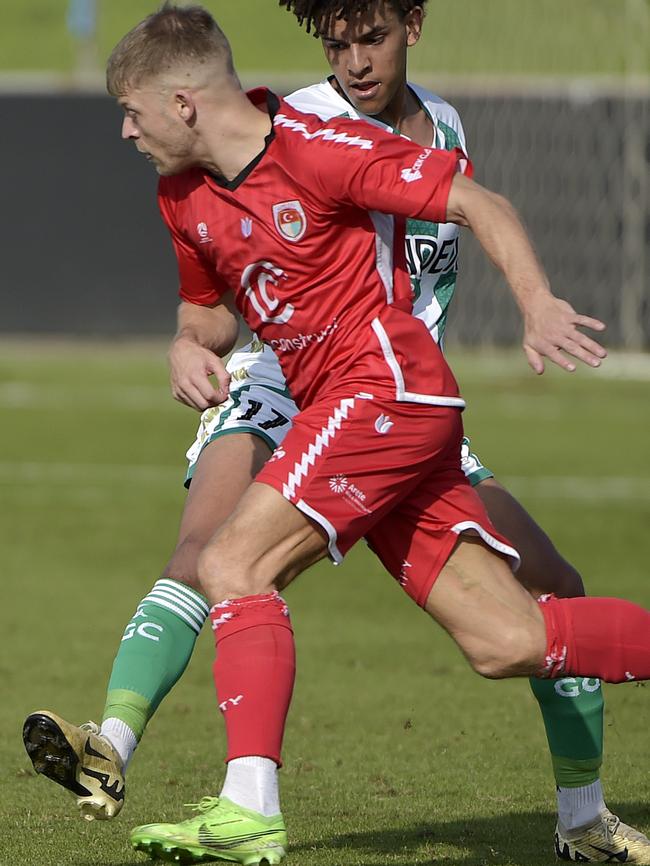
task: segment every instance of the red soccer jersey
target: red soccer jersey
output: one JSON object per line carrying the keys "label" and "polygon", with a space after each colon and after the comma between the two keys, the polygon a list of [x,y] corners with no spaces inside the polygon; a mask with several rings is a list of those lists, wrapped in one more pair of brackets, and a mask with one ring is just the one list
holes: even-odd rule
{"label": "red soccer jersey", "polygon": [[425,148],[371,126],[339,117],[325,123],[313,115],[302,114],[264,88],[248,94],[253,103],[268,110],[274,125],[263,152],[232,181],[225,181],[200,168],[160,180],[158,204],[170,230],[179,264],[181,298],[196,304],[214,304],[229,288],[234,291],[236,303],[248,325],[276,351],[292,394],[300,407],[312,403],[317,393],[369,390],[403,401],[462,406],[456,382],[425,325],[411,315],[411,285],[404,261],[404,217],[411,216],[435,222],[445,222],[449,188],[464,154]]}

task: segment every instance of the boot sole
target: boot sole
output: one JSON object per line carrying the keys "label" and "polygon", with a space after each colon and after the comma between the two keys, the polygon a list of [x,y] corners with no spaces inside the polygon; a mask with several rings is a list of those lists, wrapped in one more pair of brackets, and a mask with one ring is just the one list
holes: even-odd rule
{"label": "boot sole", "polygon": [[244,866],[277,866],[285,856],[284,849],[279,849],[273,853],[244,855],[236,858],[220,852],[201,850],[187,846],[180,846],[170,843],[152,839],[144,839],[131,842],[133,849],[149,854],[151,860],[159,860],[184,864],[191,863],[214,862],[225,862],[238,863]]}
{"label": "boot sole", "polygon": [[23,742],[36,772],[45,776],[80,797],[91,796],[91,792],[77,781],[78,757],[59,726],[53,719],[44,714],[34,713],[27,717],[23,729]]}

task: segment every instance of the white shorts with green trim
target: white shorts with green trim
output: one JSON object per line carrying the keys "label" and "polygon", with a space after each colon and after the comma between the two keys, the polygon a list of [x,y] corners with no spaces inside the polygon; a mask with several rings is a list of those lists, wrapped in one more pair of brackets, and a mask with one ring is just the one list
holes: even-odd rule
{"label": "white shorts with green trim", "polygon": [[[253,434],[263,439],[272,451],[278,447],[291,426],[292,420],[299,410],[290,395],[278,361],[273,351],[259,340],[255,339],[232,355],[227,365],[227,369],[231,376],[230,396],[224,403],[203,412],[195,440],[186,454],[189,463],[184,486],[189,487],[199,456],[208,444],[221,436],[239,433]],[[461,457],[461,468],[473,486],[494,475],[471,450],[469,438],[465,437],[462,442]]]}
{"label": "white shorts with green trim", "polygon": [[466,477],[472,486],[475,486],[486,479],[494,477],[494,474],[482,464],[477,455],[471,451],[471,443],[469,437],[463,437],[461,449],[461,467]]}
{"label": "white shorts with green trim", "polygon": [[227,364],[227,369],[231,376],[230,394],[228,399],[218,406],[209,408],[202,413],[196,438],[186,455],[189,464],[184,485],[189,487],[199,456],[208,444],[221,436],[238,433],[253,434],[263,439],[272,451],[280,445],[298,409],[290,395],[278,361],[273,351],[255,338],[251,343],[234,353]]}

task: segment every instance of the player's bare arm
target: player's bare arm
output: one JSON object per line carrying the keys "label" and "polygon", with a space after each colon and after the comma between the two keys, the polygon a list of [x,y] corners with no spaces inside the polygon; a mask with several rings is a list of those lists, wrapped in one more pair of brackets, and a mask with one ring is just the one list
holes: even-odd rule
{"label": "player's bare arm", "polygon": [[597,319],[578,314],[568,302],[554,296],[551,292],[548,279],[539,262],[516,211],[506,199],[486,189],[460,173],[454,179],[449,197],[447,213],[449,220],[470,227],[491,261],[504,273],[524,320],[524,333],[523,346],[530,366],[538,375],[544,372],[544,357],[571,373],[576,367],[572,357],[592,367],[598,367],[606,354],[605,349],[577,328],[583,327],[602,332],[606,326]]}
{"label": "player's bare arm", "polygon": [[[232,299],[227,295],[222,302],[211,306],[199,305],[182,301],[179,306],[177,331],[169,349],[170,381],[172,393],[175,399],[200,412],[227,399],[230,378],[220,357],[228,353],[233,347],[238,335],[239,323]],[[215,385],[211,380],[210,376],[215,376]]]}

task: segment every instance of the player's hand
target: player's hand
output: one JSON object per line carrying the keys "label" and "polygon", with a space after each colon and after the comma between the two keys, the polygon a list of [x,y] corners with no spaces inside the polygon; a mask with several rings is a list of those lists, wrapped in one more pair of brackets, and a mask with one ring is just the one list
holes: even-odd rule
{"label": "player's hand", "polygon": [[597,342],[578,329],[581,327],[602,333],[606,327],[604,323],[596,319],[576,313],[569,303],[550,294],[535,299],[524,312],[524,334],[523,347],[530,366],[536,374],[542,374],[545,368],[544,361],[545,357],[566,371],[573,372],[577,367],[572,359],[576,359],[591,367],[598,367],[607,355],[606,350]]}
{"label": "player's hand", "polygon": [[[208,349],[188,338],[181,337],[173,341],[169,352],[170,382],[173,398],[198,411],[217,405],[228,398],[230,378],[221,359]],[[215,384],[211,381],[211,376],[215,376]]]}

